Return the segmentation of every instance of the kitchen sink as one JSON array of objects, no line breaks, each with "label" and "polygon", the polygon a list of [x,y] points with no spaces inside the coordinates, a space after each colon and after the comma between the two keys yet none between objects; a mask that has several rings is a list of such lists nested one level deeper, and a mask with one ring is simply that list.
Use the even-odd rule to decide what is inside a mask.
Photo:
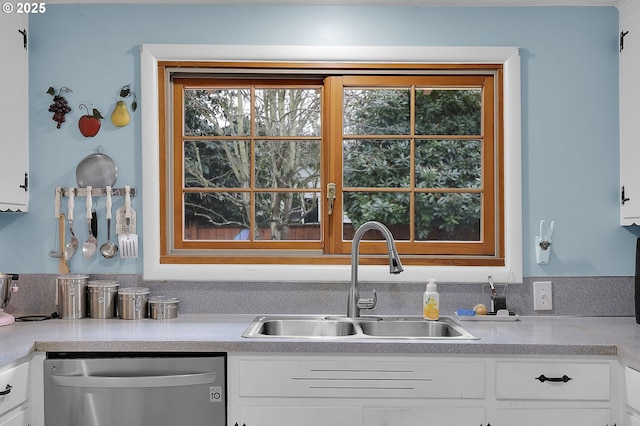
[{"label": "kitchen sink", "polygon": [[324,317],[296,318],[285,318],[259,317],[255,323],[255,327],[250,327],[253,335],[244,337],[270,336],[293,337],[304,337],[308,336],[319,337],[333,337],[355,335],[357,331],[352,321],[328,319]]},{"label": "kitchen sink", "polygon": [[363,333],[368,336],[403,337],[418,337],[441,338],[459,338],[465,334],[465,330],[449,322],[443,320],[439,321],[428,321],[421,319],[412,320],[406,319],[396,319],[392,320],[384,320],[372,322],[364,322],[360,324]]},{"label": "kitchen sink", "polygon": [[436,321],[430,321],[417,317],[364,317],[352,318],[336,316],[311,316],[297,315],[295,316],[257,316],[241,337],[247,338],[266,337],[313,338],[372,338],[458,340],[471,340],[478,339],[453,320],[445,316]]}]

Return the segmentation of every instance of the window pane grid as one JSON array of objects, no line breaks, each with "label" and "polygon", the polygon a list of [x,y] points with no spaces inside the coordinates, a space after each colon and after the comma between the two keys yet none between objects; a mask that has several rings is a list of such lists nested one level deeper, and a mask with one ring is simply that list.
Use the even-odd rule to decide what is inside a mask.
[{"label": "window pane grid", "polygon": [[483,189],[482,156],[484,139],[482,135],[482,88],[434,88],[412,85],[403,88],[371,87],[344,88],[343,115],[343,197],[344,211],[343,241],[350,240],[353,228],[367,220],[377,220],[397,229],[396,239],[412,242],[441,241],[481,241],[481,202]]},{"label": "window pane grid", "polygon": [[318,205],[320,197],[319,154],[320,138],[320,90],[316,87],[260,87],[249,85],[245,87],[207,87],[196,89],[184,88],[183,141],[184,168],[182,194],[185,221],[183,237],[185,241],[259,241],[299,239],[321,241]]}]

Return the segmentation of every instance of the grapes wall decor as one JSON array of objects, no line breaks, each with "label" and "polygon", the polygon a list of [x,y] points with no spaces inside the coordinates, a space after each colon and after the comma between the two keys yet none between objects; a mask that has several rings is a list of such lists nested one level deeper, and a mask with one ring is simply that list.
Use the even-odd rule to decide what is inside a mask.
[{"label": "grapes wall decor", "polygon": [[51,119],[57,122],[57,129],[61,129],[61,124],[66,121],[64,116],[72,110],[69,106],[67,101],[63,95],[67,93],[72,92],[72,90],[66,87],[61,87],[57,94],[53,87],[49,87],[47,93],[53,96],[53,105],[52,103],[47,111],[55,113]]}]

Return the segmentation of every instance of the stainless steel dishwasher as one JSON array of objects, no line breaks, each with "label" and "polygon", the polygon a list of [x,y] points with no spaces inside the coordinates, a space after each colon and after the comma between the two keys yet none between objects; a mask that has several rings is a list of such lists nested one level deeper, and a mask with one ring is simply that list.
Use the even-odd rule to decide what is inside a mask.
[{"label": "stainless steel dishwasher", "polygon": [[196,353],[182,354],[164,353],[117,353],[53,352],[47,354],[44,364],[44,374],[45,426],[179,426],[185,424],[192,426],[226,426],[226,354]]}]

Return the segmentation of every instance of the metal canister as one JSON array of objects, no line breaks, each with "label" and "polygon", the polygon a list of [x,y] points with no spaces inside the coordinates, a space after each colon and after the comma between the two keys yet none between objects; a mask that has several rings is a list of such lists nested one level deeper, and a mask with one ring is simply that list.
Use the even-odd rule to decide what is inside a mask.
[{"label": "metal canister", "polygon": [[118,307],[119,317],[122,319],[139,319],[147,317],[148,305],[148,300],[150,291],[148,288],[140,287],[131,287],[129,288],[123,288],[118,290]]},{"label": "metal canister", "polygon": [[177,318],[178,312],[179,299],[174,297],[164,296],[153,296],[149,298],[149,314],[150,318],[159,320],[164,319],[168,319]]},{"label": "metal canister", "polygon": [[58,307],[58,314],[61,319],[80,319],[85,317],[87,310],[87,295],[86,295],[88,275],[76,274],[66,274],[56,276],[56,300]]},{"label": "metal canister", "polygon": [[117,296],[119,285],[118,281],[106,280],[93,280],[88,282],[87,286],[88,308],[89,317],[91,318],[104,319],[116,317]]}]

